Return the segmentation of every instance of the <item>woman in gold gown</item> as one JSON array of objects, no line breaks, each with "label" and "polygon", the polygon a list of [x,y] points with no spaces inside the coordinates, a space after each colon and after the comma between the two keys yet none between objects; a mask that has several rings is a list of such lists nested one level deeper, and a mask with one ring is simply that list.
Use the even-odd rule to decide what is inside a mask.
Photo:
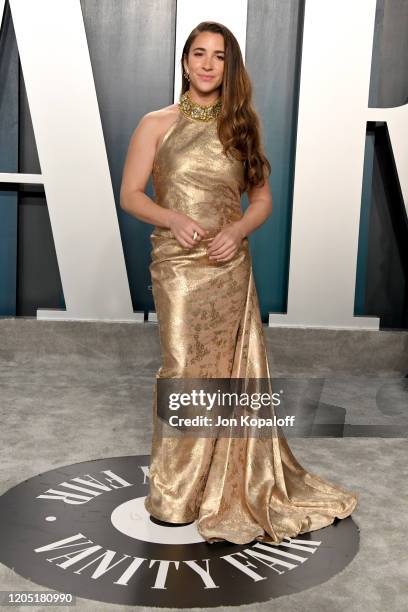
[{"label": "woman in gold gown", "polygon": [[[267,176],[270,166],[263,154],[256,115],[251,104],[251,88],[236,39],[226,27],[206,21],[193,30],[186,42],[182,57],[183,83],[179,104],[151,114],[136,131],[126,161],[121,193],[121,207],[145,221],[153,222],[151,275],[154,300],[158,319],[162,362],[156,378],[270,378],[269,368],[247,235],[263,222],[272,209],[268,181],[259,181],[259,174]],[[207,542],[226,541],[242,544],[257,540],[278,544],[284,538],[319,529],[351,514],[357,504],[357,493],[346,490],[307,471],[296,461],[283,434],[264,437],[164,437],[159,431],[157,419],[157,392],[156,388],[153,415],[154,425],[146,509],[155,519],[176,525],[196,521],[197,530]],[[226,155],[219,134],[219,122],[224,117],[225,134],[234,135],[233,125],[242,132],[240,154]],[[152,171],[155,204],[143,193],[148,169]],[[154,151],[149,160],[148,131],[159,124],[160,112],[162,116],[160,134],[157,127]],[[249,207],[243,215],[240,196],[246,189],[249,195]],[[145,171],[136,187],[134,175],[144,163]],[[240,103],[248,113],[240,115],[236,109]],[[138,190],[139,198],[131,197]]]}]

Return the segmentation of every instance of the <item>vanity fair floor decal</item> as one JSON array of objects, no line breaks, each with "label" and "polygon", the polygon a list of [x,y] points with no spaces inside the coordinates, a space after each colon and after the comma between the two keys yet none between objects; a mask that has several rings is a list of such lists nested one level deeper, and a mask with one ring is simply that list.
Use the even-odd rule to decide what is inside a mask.
[{"label": "vanity fair floor decal", "polygon": [[303,590],[323,582],[343,569],[359,550],[359,530],[351,518],[340,520],[323,529],[287,539],[278,546],[254,542],[244,545],[221,542],[210,544],[201,539],[194,523],[186,526],[168,527],[153,523],[143,504],[148,490],[149,455],[117,457],[74,464],[49,471],[22,482],[0,497],[0,561],[34,583],[59,592],[98,601],[120,604],[187,608],[242,604],[262,601]]}]

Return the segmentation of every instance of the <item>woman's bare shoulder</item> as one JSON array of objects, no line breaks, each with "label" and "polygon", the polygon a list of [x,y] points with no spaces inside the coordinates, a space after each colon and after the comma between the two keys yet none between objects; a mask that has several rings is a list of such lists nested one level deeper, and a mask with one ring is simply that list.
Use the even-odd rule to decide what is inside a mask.
[{"label": "woman's bare shoulder", "polygon": [[162,136],[178,118],[179,114],[179,105],[177,103],[146,113],[142,118],[141,123],[144,127],[147,133],[152,135],[157,145],[161,139]]},{"label": "woman's bare shoulder", "polygon": [[153,143],[155,148],[156,148],[161,139],[162,136],[178,118],[179,114],[179,104],[173,104],[166,107],[146,113],[140,120],[134,131],[131,139],[131,143],[136,142],[140,146],[144,148],[149,147]]},{"label": "woman's bare shoulder", "polygon": [[160,130],[164,128],[165,129],[167,125],[172,123],[177,117],[179,112],[179,105],[180,104],[176,103],[153,111],[148,112],[143,118],[144,121],[156,126]]}]

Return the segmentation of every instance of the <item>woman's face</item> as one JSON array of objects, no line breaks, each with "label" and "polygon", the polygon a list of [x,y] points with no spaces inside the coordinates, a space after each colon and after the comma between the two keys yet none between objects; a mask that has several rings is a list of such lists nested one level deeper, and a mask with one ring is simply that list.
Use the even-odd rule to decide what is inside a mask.
[{"label": "woman's face", "polygon": [[193,41],[190,47],[188,58],[184,60],[184,69],[189,73],[190,79],[190,84],[199,91],[204,93],[208,93],[220,87],[223,79],[224,65],[224,39],[222,35],[210,32],[201,32]]}]

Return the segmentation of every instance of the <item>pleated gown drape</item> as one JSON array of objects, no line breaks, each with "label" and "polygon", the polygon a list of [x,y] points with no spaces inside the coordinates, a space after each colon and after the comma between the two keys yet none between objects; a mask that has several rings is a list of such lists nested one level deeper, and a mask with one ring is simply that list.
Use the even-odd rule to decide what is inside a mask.
[{"label": "pleated gown drape", "polygon": [[[225,225],[242,217],[240,198],[243,185],[243,164],[224,155],[217,133],[216,120],[205,122],[187,117],[180,111],[177,118],[165,134],[155,157],[152,174],[156,204],[188,214],[211,233],[190,250],[181,246],[169,229],[156,226],[151,236],[152,250],[150,267],[153,294],[158,320],[162,362],[156,378],[271,378],[247,237],[233,259],[227,262],[209,261],[206,250],[209,240]],[[357,503],[358,495],[305,470],[294,457],[285,438],[280,435],[266,438],[163,437],[158,433],[156,391],[155,387],[153,411],[153,434],[149,475],[149,492],[144,505],[152,516],[171,523],[182,523],[196,520],[197,530],[209,542],[226,540],[240,545],[256,540],[277,544],[286,536],[292,537],[330,525],[336,517],[344,518],[351,514]]]}]

